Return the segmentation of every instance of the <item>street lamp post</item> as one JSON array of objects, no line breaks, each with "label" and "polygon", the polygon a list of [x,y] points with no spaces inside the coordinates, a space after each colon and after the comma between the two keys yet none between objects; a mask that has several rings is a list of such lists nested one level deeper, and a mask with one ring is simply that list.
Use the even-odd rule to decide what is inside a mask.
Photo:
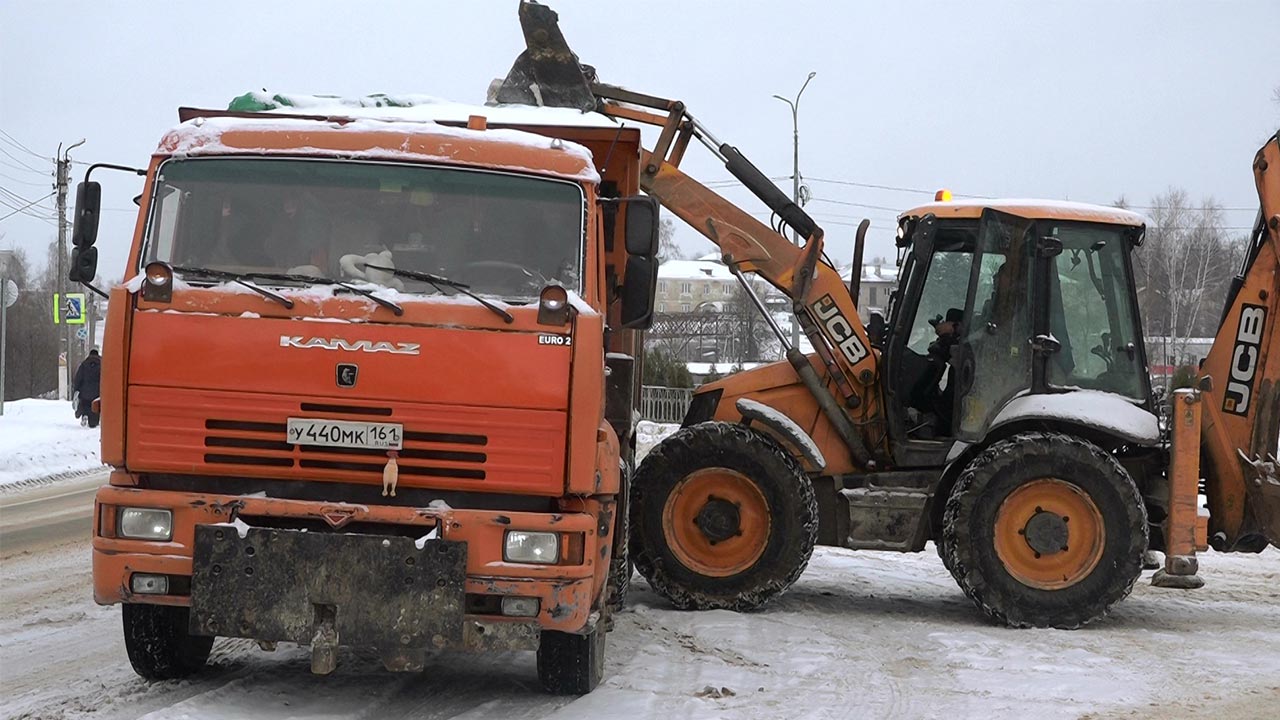
[{"label": "street lamp post", "polygon": [[[799,162],[798,149],[799,145],[798,134],[798,108],[801,96],[809,83],[816,75],[816,71],[809,73],[801,88],[797,93],[794,100],[775,94],[773,97],[786,103],[790,107],[793,119],[793,200],[797,205],[801,205]],[[792,325],[792,347],[799,347],[799,330],[798,319],[793,318]],[[801,238],[793,228],[793,241],[798,247],[801,243]]]}]

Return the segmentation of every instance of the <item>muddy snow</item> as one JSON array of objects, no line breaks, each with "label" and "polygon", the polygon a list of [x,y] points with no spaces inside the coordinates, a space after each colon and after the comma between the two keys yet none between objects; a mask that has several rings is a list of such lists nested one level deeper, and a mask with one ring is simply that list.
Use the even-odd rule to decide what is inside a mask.
[{"label": "muddy snow", "polygon": [[594,694],[578,699],[549,697],[538,691],[533,653],[438,655],[421,674],[388,674],[371,654],[344,651],[334,675],[311,676],[306,650],[284,645],[271,654],[244,640],[218,640],[208,669],[195,679],[150,684],[134,676],[124,655],[118,607],[98,607],[91,601],[88,542],[76,541],[35,553],[5,557],[0,563],[0,717],[177,720],[345,718],[535,718],[624,717],[720,718],[1149,717],[1278,718],[1280,710],[1280,552],[1269,550],[1260,556],[1205,555],[1201,564],[1207,587],[1193,592],[1153,589],[1145,578],[1108,619],[1079,631],[1009,630],[987,624],[955,586],[932,551],[911,555],[820,549],[796,587],[767,609],[753,614],[676,612],[637,578],[628,608],[609,637],[608,678]]}]

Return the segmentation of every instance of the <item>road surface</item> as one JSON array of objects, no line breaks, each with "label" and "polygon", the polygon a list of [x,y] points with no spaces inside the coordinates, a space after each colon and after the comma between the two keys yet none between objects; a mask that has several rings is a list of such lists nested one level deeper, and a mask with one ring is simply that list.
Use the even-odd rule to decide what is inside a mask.
[{"label": "road surface", "polygon": [[334,675],[311,676],[306,650],[285,645],[271,654],[244,640],[218,640],[208,670],[191,680],[149,684],[130,670],[120,635],[119,608],[95,606],[91,598],[87,527],[95,478],[0,497],[0,718],[161,720],[349,718],[809,717],[820,718],[951,718],[1024,716],[1042,718],[1280,718],[1280,551],[1258,556],[1204,555],[1201,566],[1208,587],[1192,593],[1151,588],[1146,578],[1107,620],[1078,631],[1010,630],[987,624],[956,588],[932,551],[910,556],[820,549],[796,588],[761,613],[676,613],[637,578],[630,604],[611,636],[607,680],[595,693],[580,699],[547,697],[538,691],[532,653],[437,656],[421,674],[389,674],[367,653],[343,652]]}]

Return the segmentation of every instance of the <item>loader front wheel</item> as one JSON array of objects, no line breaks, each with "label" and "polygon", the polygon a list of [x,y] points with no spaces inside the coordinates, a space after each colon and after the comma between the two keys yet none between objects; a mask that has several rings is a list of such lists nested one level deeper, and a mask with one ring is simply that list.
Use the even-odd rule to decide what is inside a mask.
[{"label": "loader front wheel", "polygon": [[631,557],[652,588],[681,609],[725,609],[744,611],[757,609],[790,587],[806,567],[817,538],[817,506],[814,489],[796,459],[769,437],[736,423],[708,422],[681,429],[653,449],[638,468],[631,490]]},{"label": "loader front wheel", "polygon": [[183,607],[125,603],[122,607],[124,637],[127,654],[133,668],[138,675],[148,680],[168,680],[188,677],[203,668],[210,654],[214,637],[191,635],[188,630],[189,608]]},{"label": "loader front wheel", "polygon": [[1129,473],[1108,453],[1084,439],[1057,433],[1025,433],[995,443],[966,466],[949,498],[944,518],[943,543],[949,567],[963,591],[987,615],[1010,626],[1076,628],[1105,615],[1112,605],[1128,595],[1141,572],[1147,544],[1147,517],[1140,494]]}]

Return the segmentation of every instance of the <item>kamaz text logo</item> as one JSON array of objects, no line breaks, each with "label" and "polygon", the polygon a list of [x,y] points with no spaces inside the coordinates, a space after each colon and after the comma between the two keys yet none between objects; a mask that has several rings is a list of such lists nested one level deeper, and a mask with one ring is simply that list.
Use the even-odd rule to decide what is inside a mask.
[{"label": "kamaz text logo", "polygon": [[395,343],[384,341],[371,341],[367,340],[349,341],[339,338],[328,339],[324,338],[312,338],[304,340],[302,336],[280,336],[280,347],[301,348],[301,349],[314,348],[332,350],[354,351],[373,353],[383,352],[396,354],[419,355],[420,344],[415,343]]},{"label": "kamaz text logo", "polygon": [[1250,406],[1254,380],[1259,364],[1259,353],[1266,316],[1266,309],[1262,306],[1244,304],[1240,313],[1237,335],[1230,366],[1230,379],[1226,387],[1222,410],[1238,415],[1246,415]]},{"label": "kamaz text logo", "polygon": [[857,336],[852,326],[840,312],[831,296],[827,293],[810,306],[817,317],[825,326],[827,332],[837,345],[850,364],[855,364],[867,356],[868,352]]}]

